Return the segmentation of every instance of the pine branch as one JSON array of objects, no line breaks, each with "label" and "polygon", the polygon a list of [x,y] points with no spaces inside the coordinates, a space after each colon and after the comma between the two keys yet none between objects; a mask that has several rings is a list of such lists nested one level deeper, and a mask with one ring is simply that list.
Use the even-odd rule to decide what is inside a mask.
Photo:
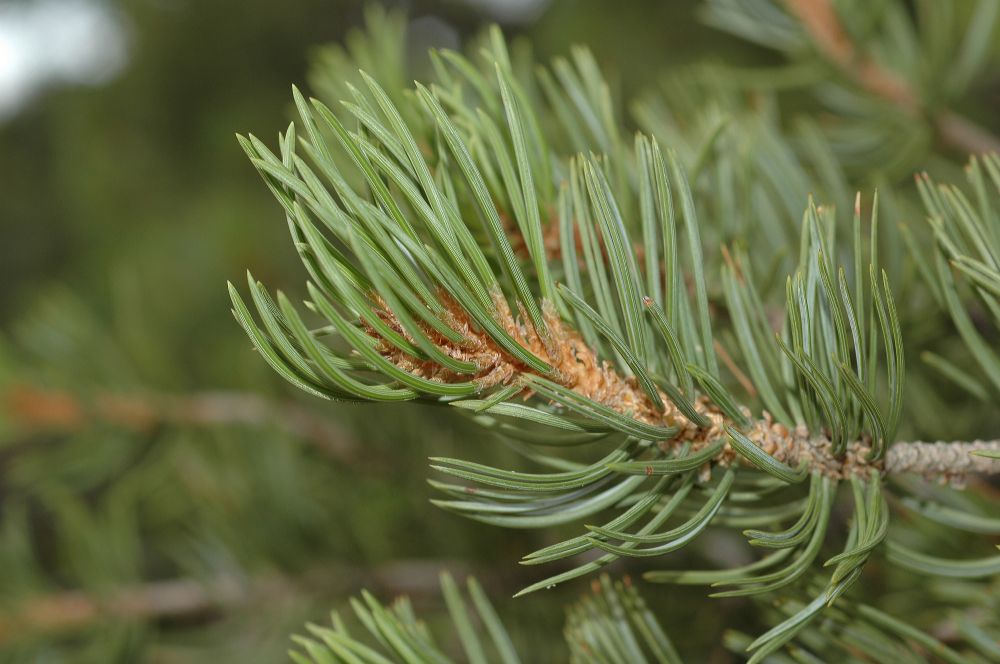
[{"label": "pine branch", "polygon": [[[400,96],[367,76],[340,113],[293,90],[302,125],[280,134],[277,154],[252,135],[239,141],[280,205],[309,277],[307,309],[335,333],[320,336],[282,292],[275,299],[248,273],[250,304],[230,285],[234,315],[264,359],[287,381],[318,397],[356,401],[423,401],[459,409],[544,470],[530,473],[455,459],[432,458],[432,467],[451,481],[431,481],[445,497],[434,504],[478,521],[506,527],[545,528],[615,514],[600,526],[589,522],[584,533],[526,555],[525,565],[545,564],[595,550],[598,556],[524,588],[520,595],[579,578],[623,557],[659,557],[687,546],[712,524],[745,530],[750,545],[775,552],[739,569],[662,573],[657,581],[732,585],[717,596],[765,595],[803,580],[835,527],[847,529],[842,552],[825,561],[831,570],[805,604],[749,645],[756,663],[782,647],[856,584],[870,556],[883,551],[900,570],[979,579],[996,573],[1000,558],[949,560],[918,551],[890,535],[890,493],[907,493],[882,475],[915,472],[958,482],[968,471],[996,471],[988,457],[995,444],[959,443],[943,447],[895,442],[902,419],[905,370],[902,326],[888,274],[880,264],[877,196],[864,233],[860,193],[855,200],[851,252],[841,252],[834,209],[808,202],[797,234],[779,230],[779,242],[800,246],[796,269],[786,280],[785,305],[778,327],[749,259],[768,249],[765,242],[705,257],[701,233],[727,223],[712,188],[693,191],[681,159],[641,133],[630,150],[621,140],[611,103],[592,58],[582,50],[538,74],[543,94],[513,72],[501,37],[493,31],[484,64],[450,53],[439,58],[436,84]],[[929,193],[937,211],[946,197],[965,230],[994,237],[995,214],[973,219],[959,198]],[[963,263],[985,295],[1000,283],[990,264]],[[562,457],[559,447],[603,444],[603,457],[582,463]],[[976,532],[998,528],[996,521],[974,509],[954,526]],[[834,509],[839,487],[849,487],[854,517],[842,527]],[[970,349],[984,340],[958,315],[957,295],[948,305]],[[760,185],[786,187],[764,163]],[[738,345],[738,356],[717,352],[726,334]],[[945,302],[945,269],[932,286]],[[569,145],[583,153],[563,154],[552,145]],[[977,199],[988,201],[985,186],[977,186]],[[753,387],[738,394],[733,382]]]},{"label": "pine branch", "polygon": [[[524,644],[520,655],[502,620],[475,578],[467,580],[467,593],[447,574],[441,575],[441,588],[448,611],[443,619],[421,621],[406,597],[399,597],[386,606],[366,591],[350,605],[362,629],[355,631],[335,612],[329,625],[307,624],[307,635],[292,637],[298,647],[289,654],[299,664],[346,664],[361,656],[367,661],[381,661],[383,653],[404,658],[418,651],[423,659],[446,663],[456,661],[441,644],[460,644],[465,657],[459,661],[477,662],[498,661],[509,664],[525,661],[554,660],[558,655],[542,652],[537,644]],[[980,652],[991,662],[996,652],[994,620],[985,606],[960,614],[920,632],[872,606],[854,603],[829,612],[829,620],[794,631],[789,638],[790,661],[809,662],[829,661],[812,654],[816,652],[865,661],[923,661],[931,653],[946,662],[980,661],[973,653]],[[612,662],[679,664],[683,661],[663,626],[629,577],[616,582],[602,574],[579,599],[566,607],[566,624],[563,632],[571,663]],[[744,653],[755,639],[732,631],[726,634],[725,645],[736,653]],[[760,612],[793,615],[804,606],[792,600],[775,606],[760,602]]]},{"label": "pine branch", "polygon": [[234,578],[221,578],[210,582],[181,579],[154,582],[117,590],[102,596],[82,591],[69,591],[27,598],[6,607],[0,615],[0,643],[43,634],[58,634],[85,629],[105,620],[126,621],[148,621],[181,617],[193,617],[242,603],[255,595],[259,597],[283,594],[289,590],[287,581],[275,579],[261,580],[251,589]]},{"label": "pine branch", "polygon": [[886,474],[903,473],[916,473],[928,478],[959,479],[970,473],[987,474],[1000,474],[1000,464],[995,461],[1000,453],[1000,440],[984,441],[978,440],[969,442],[920,442],[898,443],[890,449],[885,466]]},{"label": "pine branch", "polygon": [[[546,657],[535,644],[522,658],[486,594],[474,578],[467,578],[466,593],[450,574],[442,573],[440,583],[447,610],[448,641],[459,643],[464,656],[460,661],[451,657],[433,623],[427,624],[417,617],[407,597],[399,597],[386,606],[367,591],[351,601],[351,608],[363,629],[359,638],[337,612],[333,613],[330,625],[307,624],[308,635],[292,637],[298,648],[289,653],[297,664],[346,664],[359,661],[387,662],[385,655],[412,662],[436,662],[440,664],[462,661],[478,664],[495,661],[505,664],[517,664],[522,661],[539,661]],[[593,582],[590,592],[568,607],[564,636],[569,654],[568,661],[574,664],[595,661],[672,664],[682,663],[678,653],[662,627],[629,579],[614,583],[605,574]]]},{"label": "pine branch", "polygon": [[[908,82],[871,58],[861,55],[841,23],[837,11],[830,0],[785,0],[789,9],[800,21],[823,56],[860,87],[900,108],[907,114],[914,117],[929,112],[924,102]],[[933,122],[939,137],[950,147],[963,155],[990,152],[1000,152],[1000,139],[990,131],[953,111],[945,109],[934,113]]]},{"label": "pine branch", "polygon": [[60,635],[84,630],[102,622],[151,622],[180,618],[193,619],[263,603],[272,603],[283,597],[298,597],[320,592],[338,594],[353,592],[366,586],[395,594],[405,593],[417,596],[436,594],[438,587],[438,570],[445,566],[461,569],[461,565],[448,561],[399,561],[370,570],[330,564],[294,576],[267,574],[251,578],[223,575],[206,579],[183,578],[155,581],[100,592],[76,590],[29,596],[8,602],[0,612],[0,644],[43,635]]},{"label": "pine branch", "polygon": [[8,388],[0,397],[5,417],[19,430],[74,433],[98,423],[143,433],[162,425],[186,427],[242,426],[279,428],[309,443],[338,463],[357,464],[360,460],[357,455],[358,447],[348,432],[334,422],[292,402],[278,403],[255,394],[230,391],[208,391],[182,395],[97,393],[82,397],[71,392],[36,388],[24,385],[15,385]]},{"label": "pine branch", "polygon": [[[547,345],[528,322],[515,319],[501,296],[494,297],[502,326],[512,337],[554,368],[550,377],[561,386],[618,413],[640,421],[678,431],[675,436],[658,444],[669,453],[686,444],[697,453],[716,441],[730,437],[726,429],[735,425],[717,405],[702,397],[694,403],[695,412],[707,423],[700,425],[684,415],[663,390],[658,390],[660,407],[635,382],[620,375],[609,362],[599,360],[596,352],[585,343],[578,332],[563,324],[550,305],[546,307]],[[1000,451],[1000,441],[945,442],[896,442],[888,451],[884,461],[870,462],[871,440],[862,439],[850,442],[846,456],[835,455],[832,439],[811,433],[804,424],[791,429],[766,415],[743,428],[745,437],[775,460],[793,468],[803,467],[835,479],[868,476],[873,468],[883,474],[916,473],[930,478],[960,483],[968,473],[1000,474],[1000,464],[985,456],[976,456],[974,452]],[[464,311],[444,295],[452,326],[464,336],[461,345],[433,335],[433,330],[424,330],[446,354],[457,360],[470,362],[477,368],[469,377],[444,370],[432,361],[420,362],[384,341],[371,328],[367,328],[382,354],[399,368],[425,378],[445,382],[472,380],[483,390],[517,387],[530,383],[529,375],[540,376],[477,329]],[[706,463],[727,467],[738,461],[751,464],[728,443]],[[390,311],[382,309],[378,315],[393,329],[405,336],[406,330]],[[503,392],[507,399],[531,397],[531,387]],[[748,415],[750,411],[741,406],[741,411]]]}]

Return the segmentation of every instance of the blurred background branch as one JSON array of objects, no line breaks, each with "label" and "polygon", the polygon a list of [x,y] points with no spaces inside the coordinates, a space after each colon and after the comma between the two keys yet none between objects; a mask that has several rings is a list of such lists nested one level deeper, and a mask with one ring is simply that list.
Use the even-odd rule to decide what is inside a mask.
[{"label": "blurred background branch", "polygon": [[823,56],[864,89],[896,105],[909,114],[930,114],[939,136],[945,144],[960,154],[975,154],[1000,151],[1000,138],[987,129],[950,110],[928,110],[925,103],[907,81],[878,62],[869,55],[859,51],[844,28],[831,0],[787,0],[787,5],[804,26]]},{"label": "blurred background branch", "polygon": [[374,460],[369,456],[359,457],[359,446],[349,432],[329,418],[321,416],[299,403],[288,401],[277,403],[256,394],[232,391],[209,391],[178,395],[149,394],[143,395],[94,392],[83,396],[66,391],[46,390],[24,385],[13,385],[0,396],[6,416],[11,424],[21,430],[72,434],[98,425],[109,425],[140,433],[147,433],[157,426],[168,425],[185,427],[243,426],[251,431],[264,427],[274,427],[311,444],[333,461],[345,464],[371,464]]},{"label": "blurred background branch", "polygon": [[322,589],[333,595],[349,595],[365,588],[392,596],[405,594],[419,601],[437,597],[440,570],[450,568],[463,575],[469,570],[460,563],[452,560],[400,560],[373,568],[325,565],[291,576],[279,574],[263,574],[250,578],[223,576],[207,579],[182,579],[162,580],[100,592],[66,591],[30,597],[7,603],[0,611],[0,647],[13,640],[78,632],[103,621],[149,622],[205,619],[238,606],[257,606],[267,603],[278,603]]}]

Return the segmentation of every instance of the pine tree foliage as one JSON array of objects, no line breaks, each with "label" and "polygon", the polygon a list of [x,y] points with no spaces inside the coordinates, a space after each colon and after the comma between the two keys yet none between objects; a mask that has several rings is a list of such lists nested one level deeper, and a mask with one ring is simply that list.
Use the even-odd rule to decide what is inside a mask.
[{"label": "pine tree foliage", "polygon": [[[538,657],[517,646],[478,582],[470,576],[465,594],[447,573],[441,575],[441,586],[447,609],[446,627],[435,629],[421,619],[405,595],[386,607],[368,592],[349,603],[360,630],[352,630],[350,620],[334,612],[328,625],[308,624],[306,634],[294,636],[295,647],[289,654],[297,664],[382,663],[392,661],[417,662],[500,662],[514,664]],[[966,645],[958,650],[930,634],[921,632],[870,605],[842,602],[819,624],[807,628],[786,652],[773,655],[767,660],[781,663],[830,661],[831,653],[843,662],[897,661],[918,662],[943,661],[947,662],[994,661],[998,653],[995,640],[982,626],[959,616],[949,628],[962,637]],[[605,573],[591,583],[591,590],[567,608],[564,654],[570,662],[624,662],[672,664],[682,661],[664,628],[629,578],[614,583]],[[931,589],[937,600],[985,594],[988,598],[984,608],[996,608],[996,593],[953,583]],[[723,637],[728,648],[742,653],[754,639],[738,631],[730,631]],[[801,609],[799,602],[791,601],[764,610],[787,616]],[[447,653],[461,652],[457,658]]]},{"label": "pine tree foliage", "polygon": [[[351,480],[354,426],[350,421],[329,422],[322,413],[268,394],[228,390],[166,388],[155,369],[170,370],[177,359],[169,353],[169,329],[151,333],[141,321],[122,314],[111,324],[73,293],[61,288],[49,290],[0,340],[0,433],[2,437],[3,489],[0,534],[0,661],[135,662],[194,640],[202,642],[198,655],[207,661],[272,660],[284,651],[283,636],[334,595],[352,592],[372,578],[351,564],[352,544],[335,531],[342,527],[377,542],[369,545],[374,557],[400,556],[397,548],[381,542],[384,531],[365,514],[328,522],[317,505],[343,502],[342,484]],[[434,537],[456,537],[408,514],[398,514]],[[131,328],[149,346],[141,356],[122,343]],[[361,495],[373,491],[381,480],[366,472],[353,485]],[[307,534],[315,522],[338,525],[319,536]],[[405,490],[420,491],[422,478],[414,477]],[[366,462],[381,463],[368,445]],[[252,523],[252,535],[238,526]]]},{"label": "pine tree foliage", "polygon": [[[949,313],[960,336],[984,374],[982,379],[967,376],[943,364],[969,392],[981,398],[1000,389],[1000,360],[987,335],[977,329],[969,311],[979,311],[994,331],[1000,324],[1000,310],[997,306],[997,297],[1000,293],[1000,263],[1000,219],[997,208],[1000,203],[994,190],[1000,191],[1000,158],[994,153],[983,156],[981,160],[973,156],[966,169],[969,185],[966,191],[956,186],[936,185],[926,173],[917,176],[917,186],[926,208],[938,250],[933,261],[918,262],[929,288],[940,307]],[[967,291],[970,297],[962,297]]]},{"label": "pine tree foliage", "polygon": [[[351,607],[367,639],[356,637],[340,614],[333,613],[330,626],[308,625],[308,635],[292,637],[298,647],[289,654],[297,664],[385,663],[392,661],[445,663],[455,661],[475,663],[496,662],[515,664],[533,659],[530,655],[520,656],[509,634],[478,582],[470,577],[467,581],[467,597],[449,575],[442,574],[441,585],[448,611],[450,632],[437,640],[425,623],[419,620],[410,601],[405,597],[398,598],[389,606],[382,605],[369,592],[351,602]],[[675,648],[654,615],[647,608],[643,599],[629,581],[612,582],[606,574],[592,583],[592,591],[569,608],[564,634],[570,662],[599,661],[672,664],[680,661]],[[458,660],[449,657],[438,644],[449,638],[458,641],[463,657]]]},{"label": "pine tree foliage", "polygon": [[983,71],[1000,7],[991,0],[964,3],[914,2],[912,8],[905,3],[842,2],[727,0],[712,0],[703,6],[705,22],[783,55],[788,63],[765,71],[740,71],[739,86],[806,91],[837,120],[826,124],[825,135],[844,170],[870,177],[873,172],[903,176],[921,167],[935,140],[942,140],[961,153],[1000,149],[998,141],[954,110]]},{"label": "pine tree foliage", "polygon": [[[317,397],[349,401],[418,401],[459,411],[522,455],[531,470],[511,470],[453,458],[432,458],[439,507],[489,525],[537,530],[579,523],[578,535],[524,555],[525,566],[561,564],[518,595],[586,576],[621,558],[659,558],[688,547],[710,527],[743,532],[756,557],[745,565],[717,570],[648,571],[650,582],[712,586],[714,597],[781,598],[770,629],[755,638],[730,637],[755,662],[773,656],[809,662],[835,651],[866,661],[891,652],[969,662],[995,656],[996,625],[985,600],[956,621],[961,653],[888,612],[849,598],[872,559],[901,573],[987,584],[1000,573],[1000,559],[982,537],[956,559],[937,528],[928,536],[905,521],[916,518],[988,538],[1000,535],[995,500],[915,480],[913,475],[959,486],[978,473],[997,473],[998,441],[918,442],[906,418],[908,397],[942,375],[983,405],[997,404],[1000,362],[994,347],[1000,319],[1000,158],[990,153],[969,161],[967,188],[916,177],[927,225],[893,228],[901,210],[916,209],[885,188],[869,195],[848,193],[858,172],[881,182],[921,162],[935,134],[959,146],[971,132],[947,107],[974,79],[995,19],[996,3],[979,2],[961,30],[951,10],[923,2],[914,23],[901,5],[858,3],[835,14],[831,4],[733,1],[708,3],[709,21],[799,59],[768,79],[810,89],[842,121],[831,128],[800,122],[790,137],[781,117],[734,102],[734,76],[752,88],[766,77],[719,70],[679,102],[680,77],[635,105],[640,132],[633,139],[592,54],[581,47],[545,66],[511,52],[496,28],[469,53],[433,52],[430,82],[404,86],[398,21],[374,15],[370,38],[324,54],[313,82],[323,101],[292,91],[300,120],[279,135],[276,151],[252,135],[238,140],[281,206],[310,282],[302,308],[248,276],[247,299],[230,285],[234,314],[265,361],[286,380]],[[357,616],[403,660],[438,656],[404,604],[389,612],[368,599]],[[635,596],[619,588],[599,605],[574,608],[568,631],[582,661],[613,640],[593,617],[616,613]],[[950,322],[962,344],[941,354],[906,339],[908,331],[929,316]],[[335,646],[359,653],[339,622],[305,646],[313,661]],[[445,593],[470,662],[480,658],[454,587],[446,581]],[[893,276],[915,272],[924,282],[899,301]],[[925,132],[904,131],[914,114],[927,118]],[[907,350],[923,350],[923,364],[914,369]],[[341,75],[359,62],[372,73]]]}]

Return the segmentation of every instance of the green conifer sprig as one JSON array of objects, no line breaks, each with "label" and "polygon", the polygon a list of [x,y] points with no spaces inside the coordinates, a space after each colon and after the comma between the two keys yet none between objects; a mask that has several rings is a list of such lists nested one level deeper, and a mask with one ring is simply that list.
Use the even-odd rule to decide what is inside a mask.
[{"label": "green conifer sprig", "polygon": [[[998,556],[955,561],[915,549],[889,529],[897,495],[924,514],[941,514],[945,504],[919,502],[904,483],[884,484],[884,478],[913,472],[956,482],[973,472],[994,472],[998,442],[897,443],[905,392],[904,337],[888,274],[880,265],[877,196],[866,224],[859,194],[847,233],[833,208],[809,202],[794,235],[799,254],[785,282],[785,307],[776,309],[760,277],[761,239],[703,255],[703,233],[726,236],[715,187],[692,189],[690,175],[703,173],[707,153],[718,170],[727,156],[714,150],[724,128],[709,132],[687,160],[641,133],[630,147],[622,140],[614,105],[592,58],[584,49],[529,78],[516,74],[502,38],[494,29],[478,62],[448,51],[435,55],[436,83],[390,92],[364,72],[339,109],[293,91],[301,122],[280,135],[277,154],[253,136],[239,140],[285,211],[291,234],[311,279],[307,307],[320,324],[311,325],[282,293],[273,301],[259,282],[247,276],[256,317],[231,285],[235,315],[265,360],[288,381],[317,396],[355,401],[418,400],[455,408],[503,439],[539,468],[537,472],[511,471],[457,459],[432,458],[432,467],[449,479],[431,483],[446,496],[435,504],[482,522],[508,527],[547,528],[612,512],[614,517],[567,540],[526,555],[525,565],[550,563],[593,550],[598,556],[522,589],[520,595],[586,575],[620,558],[661,556],[687,546],[710,526],[745,529],[751,546],[769,551],[741,569],[649,573],[652,581],[725,585],[719,596],[762,595],[794,586],[813,589],[808,600],[748,646],[756,662],[784,647],[857,582],[869,557],[877,554],[914,573],[982,579],[1000,572]],[[949,260],[995,317],[995,213],[982,168],[993,178],[995,156],[971,167],[978,211],[955,190],[921,185],[940,253],[935,269],[921,268],[939,302],[948,309],[965,342],[990,375],[995,360],[954,291]],[[829,572],[817,582],[814,572],[829,536],[841,529],[833,512],[840,492],[854,503],[840,553],[824,560]],[[987,514],[972,512],[956,528],[993,528]],[[774,184],[774,173],[762,168],[752,177]],[[957,377],[960,370],[942,360],[937,365]]]},{"label": "green conifer sprig", "polygon": [[[442,574],[441,585],[453,634],[436,635],[417,617],[408,599],[401,596],[389,606],[382,605],[369,592],[351,601],[351,607],[367,638],[356,636],[342,617],[334,612],[330,626],[308,625],[308,635],[292,637],[297,647],[289,653],[296,664],[332,664],[351,663],[380,664],[393,661],[446,664],[454,661],[441,644],[449,637],[459,642],[465,663],[480,664],[491,662],[514,664],[524,661],[538,661],[538,652],[520,653],[479,583],[470,576],[465,595],[449,574]],[[612,661],[619,662],[678,664],[682,661],[668,636],[641,596],[628,580],[613,582],[604,575],[592,584],[591,591],[569,608],[564,635],[570,662]]]},{"label": "green conifer sprig", "polygon": [[[448,618],[447,630],[434,630],[422,621],[407,598],[402,596],[386,607],[367,591],[349,603],[360,629],[353,629],[349,619],[333,612],[329,625],[307,624],[307,634],[292,637],[295,645],[289,656],[298,664],[386,663],[391,661],[426,662],[501,662],[509,664],[540,659],[538,648],[516,643],[478,582],[469,577],[465,593],[448,574],[443,574],[440,581]],[[947,644],[933,633],[917,630],[873,606],[847,601],[828,611],[824,622],[801,626],[786,654],[773,652],[768,661],[810,663],[828,661],[831,654],[846,662],[896,661],[965,663],[996,660],[996,611],[995,595],[985,605],[954,614],[939,626],[950,635]],[[663,625],[628,578],[613,582],[603,574],[581,598],[568,607],[564,634],[569,662],[607,661],[612,662],[679,664],[682,660]],[[969,598],[981,594],[970,588],[953,584],[930,591],[954,603],[970,605]],[[724,635],[725,646],[737,653],[753,650],[754,638],[733,629]],[[762,603],[761,610],[787,617],[803,610],[802,604],[793,600],[769,606]],[[456,659],[448,653],[459,651],[462,659]]]}]

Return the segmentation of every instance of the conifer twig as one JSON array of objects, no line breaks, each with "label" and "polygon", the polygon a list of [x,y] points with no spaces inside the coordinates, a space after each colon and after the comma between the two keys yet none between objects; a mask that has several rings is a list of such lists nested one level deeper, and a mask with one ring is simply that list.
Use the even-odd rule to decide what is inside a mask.
[{"label": "conifer twig", "polygon": [[146,431],[163,424],[198,427],[213,426],[275,426],[308,442],[336,461],[350,463],[356,461],[356,446],[349,433],[329,419],[319,416],[294,402],[278,403],[255,394],[232,391],[203,391],[185,395],[155,394],[126,394],[103,392],[84,398],[67,391],[43,389],[25,385],[13,385],[0,395],[0,404],[6,417],[21,429],[74,432],[94,423],[101,423],[138,432]]},{"label": "conifer twig", "polygon": [[[870,58],[861,56],[842,25],[830,0],[786,0],[787,5],[809,34],[822,55],[865,90],[892,103],[910,115],[918,115],[926,110],[918,96],[907,81]],[[951,147],[966,154],[976,154],[1000,150],[1000,139],[985,128],[947,109],[937,114],[933,119],[935,129],[940,138]]]},{"label": "conifer twig", "polygon": [[230,575],[222,575],[205,580],[183,578],[155,581],[118,588],[104,593],[74,590],[31,596],[19,601],[8,601],[0,611],[0,644],[31,635],[68,633],[89,627],[103,620],[118,621],[151,621],[175,618],[193,618],[266,601],[270,603],[281,597],[292,597],[310,592],[327,591],[334,593],[352,592],[367,585],[393,594],[421,595],[437,593],[439,570],[446,568],[461,570],[461,566],[450,561],[398,561],[370,570],[340,566],[317,568],[295,576],[272,574],[246,580]]},{"label": "conifer twig", "polygon": [[932,477],[960,476],[969,473],[1000,474],[1000,463],[996,459],[972,453],[977,452],[989,452],[1000,453],[1000,440],[983,441],[976,440],[967,442],[960,441],[950,442],[927,442],[917,441],[897,444],[890,449],[886,462],[886,473],[914,473]]},{"label": "conifer twig", "polygon": [[[503,327],[521,344],[554,366],[557,382],[585,397],[645,423],[680,427],[674,439],[660,442],[663,447],[689,442],[696,451],[717,440],[726,439],[727,420],[719,408],[704,397],[698,399],[694,407],[710,424],[701,428],[679,411],[665,394],[660,395],[665,407],[661,412],[633,379],[621,376],[609,362],[601,361],[575,330],[566,325],[551,308],[547,307],[548,344],[527,324],[516,319],[500,294],[494,297]],[[1000,440],[944,443],[896,443],[889,448],[885,459],[874,463],[867,461],[871,441],[859,440],[850,445],[841,459],[832,453],[833,443],[827,436],[809,431],[803,424],[794,429],[775,421],[765,412],[763,418],[752,422],[746,432],[746,437],[774,458],[794,468],[804,463],[810,469],[838,479],[854,476],[866,477],[873,468],[884,474],[914,473],[935,479],[960,483],[968,473],[1000,473],[1000,461],[971,454],[976,451],[1000,451]],[[466,343],[459,345],[439,336],[434,339],[443,351],[455,359],[474,363],[478,370],[475,379],[483,388],[512,386],[532,371],[476,328],[462,308],[442,294],[453,323],[462,333]],[[379,347],[384,356],[402,369],[423,377],[444,382],[453,382],[467,378],[451,372],[432,361],[421,361],[382,341]],[[738,457],[728,443],[713,461],[726,467],[736,462]],[[406,331],[391,312],[383,308],[379,315],[391,327],[403,335]],[[369,334],[378,340],[378,335],[369,328]]]}]

